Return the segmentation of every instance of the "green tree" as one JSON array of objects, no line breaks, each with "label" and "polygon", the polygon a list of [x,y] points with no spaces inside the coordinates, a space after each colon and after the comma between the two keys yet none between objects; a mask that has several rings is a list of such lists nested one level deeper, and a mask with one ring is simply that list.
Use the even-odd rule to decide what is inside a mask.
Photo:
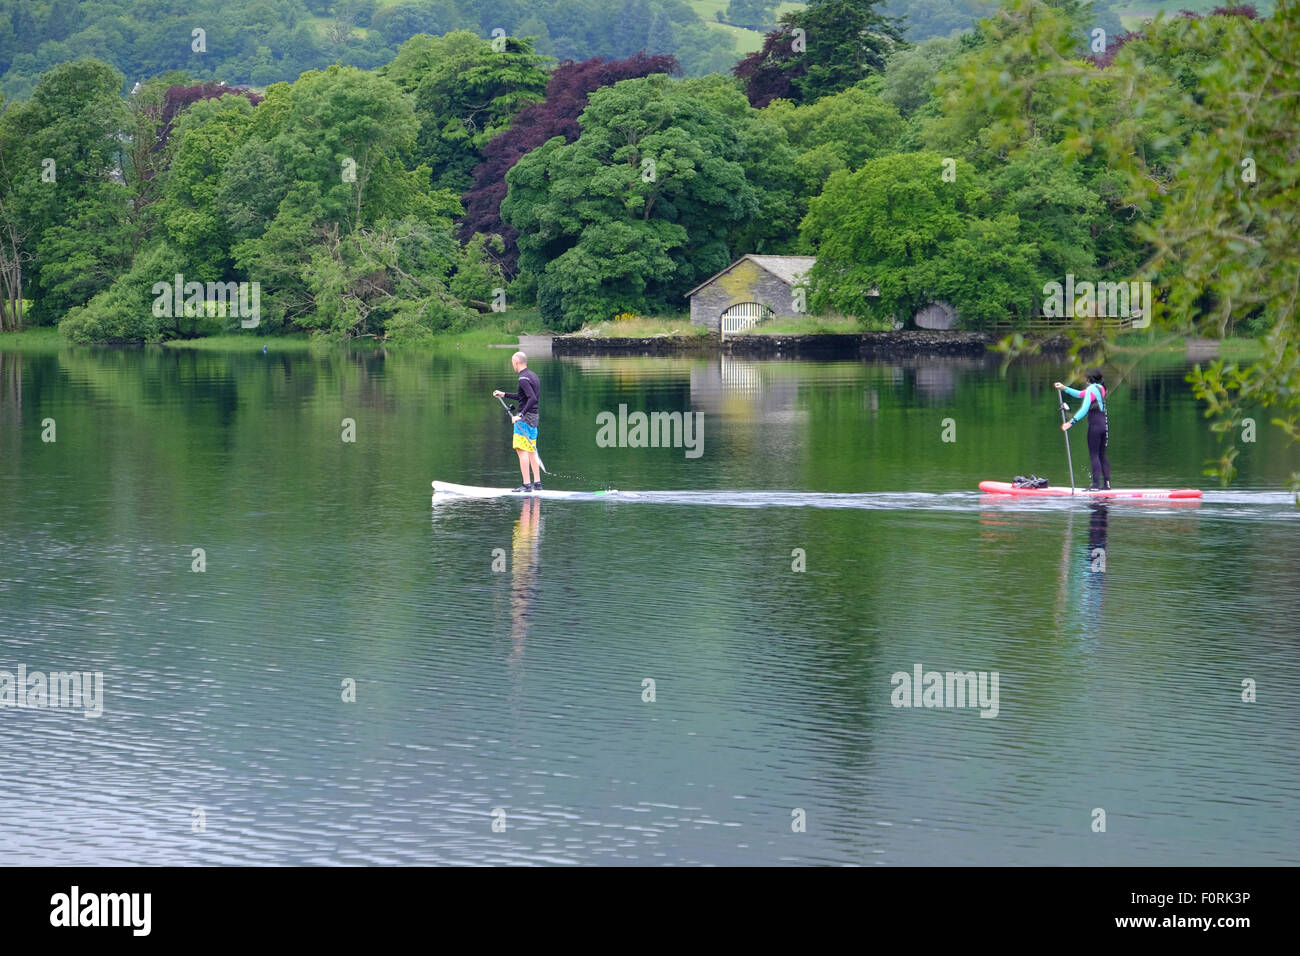
[{"label": "green tree", "polygon": [[[434,273],[413,274],[409,284],[382,282],[365,271],[402,270],[402,251],[384,244],[441,250],[448,274],[456,261],[451,220],[462,211],[454,193],[427,190],[428,168],[406,169],[402,160],[412,154],[418,125],[410,100],[390,79],[337,65],[324,71],[305,73],[294,85],[275,84],[253,113],[246,138],[221,169],[215,195],[217,215],[226,221],[233,242],[232,259],[242,277],[262,284],[264,323],[271,330],[287,324],[335,335],[377,334],[405,290],[436,289]],[[204,189],[211,190],[211,170],[201,180]],[[203,222],[196,235],[211,237]]]},{"label": "green tree", "polygon": [[520,231],[520,267],[536,285],[538,307],[552,328],[568,329],[624,311],[655,312],[680,310],[684,291],[730,262],[742,241],[746,252],[768,232],[780,232],[780,220],[770,221],[764,210],[788,218],[793,207],[788,176],[793,157],[780,127],[767,123],[721,78],[676,82],[659,74],[620,82],[593,93],[579,121],[583,133],[570,145],[558,136],[530,153],[508,173],[509,192],[501,207],[504,219]]},{"label": "green tree", "polygon": [[[1297,318],[1297,278],[1300,274],[1300,165],[1296,160],[1296,144],[1300,139],[1300,2],[1279,0],[1274,17],[1258,20],[1233,16],[1158,21],[1148,29],[1148,40],[1125,45],[1109,70],[1127,115],[1141,116],[1169,101],[1169,90],[1148,79],[1153,50],[1170,49],[1184,66],[1200,59],[1193,91],[1181,95],[1186,141],[1175,160],[1166,164],[1142,152],[1138,123],[1113,124],[1097,136],[1124,176],[1129,202],[1160,204],[1164,212],[1158,223],[1140,223],[1138,233],[1153,250],[1141,273],[1166,292],[1157,305],[1155,321],[1164,327],[1218,338],[1230,333],[1238,323],[1250,323],[1264,336],[1264,358],[1250,364],[1218,363],[1194,371],[1191,380],[1224,445],[1223,454],[1206,469],[1226,483],[1235,475],[1236,441],[1242,419],[1256,408],[1271,410],[1273,422],[1294,441],[1300,441],[1300,322]],[[1185,91],[1192,84],[1186,75],[1176,73],[1167,83]],[[1300,495],[1300,473],[1292,476],[1292,486]]]},{"label": "green tree", "polygon": [[472,170],[482,159],[482,148],[509,125],[510,119],[522,108],[543,99],[548,75],[543,68],[546,58],[534,53],[529,40],[505,38],[503,50],[495,51],[491,42],[466,31],[456,31],[444,37],[417,36],[408,41],[384,73],[402,89],[412,94],[419,123],[415,159],[433,170],[432,185],[462,193],[472,185]]},{"label": "green tree", "polygon": [[775,24],[774,14],[779,0],[730,0],[726,10],[726,22],[753,30],[763,30]]},{"label": "green tree", "polygon": [[859,84],[839,93],[823,97],[810,105],[798,106],[788,100],[776,99],[763,110],[763,115],[786,130],[791,146],[799,153],[795,168],[801,195],[805,201],[818,193],[829,174],[840,169],[857,169],[867,160],[893,151],[906,126],[897,109]]},{"label": "green tree", "polygon": [[904,42],[895,20],[875,10],[883,0],[810,0],[805,7],[781,15],[779,29],[767,35],[762,48],[739,62],[733,72],[744,84],[751,104],[761,108],[775,98],[785,98],[803,104],[847,88],[869,76],[883,72],[888,56]]},{"label": "green tree", "polygon": [[490,308],[497,290],[506,288],[506,281],[497,257],[504,251],[504,242],[498,234],[490,237],[481,234],[476,234],[461,248],[456,272],[449,283],[450,290],[458,300],[481,310]]},{"label": "green tree", "polygon": [[966,159],[991,190],[990,215],[1013,213],[1019,216],[1024,237],[1034,240],[1042,282],[1085,270],[1096,280],[1124,281],[1141,262],[1145,251],[1134,225],[1159,218],[1159,199],[1131,201],[1114,169],[1121,158],[1100,143],[1099,133],[1116,126],[1132,130],[1138,150],[1156,162],[1176,156],[1178,102],[1168,96],[1144,115],[1127,115],[1103,71],[1080,55],[1089,13],[1083,6],[1070,3],[1050,4],[1037,0],[1006,0],[995,17],[982,21],[975,35],[958,43],[956,53],[935,77],[935,96],[913,115],[921,143],[942,155]]},{"label": "green tree", "polygon": [[957,41],[947,38],[932,38],[916,46],[895,51],[888,59],[884,74],[881,97],[894,105],[904,117],[910,116],[932,98],[935,79],[956,53],[958,46]]},{"label": "green tree", "polygon": [[904,35],[909,42],[920,43],[931,38],[945,38],[958,31],[970,30],[977,20],[995,14],[998,7],[998,0],[889,0],[885,5],[885,13],[902,18]]},{"label": "green tree", "polygon": [[23,328],[24,322],[25,283],[34,253],[31,248],[30,237],[35,226],[29,213],[29,193],[35,186],[30,172],[39,163],[15,120],[21,112],[10,109],[0,113],[0,294],[0,331]]},{"label": "green tree", "polygon": [[1062,280],[1067,272],[1086,277],[1095,275],[1098,268],[1099,237],[1114,224],[1112,211],[1087,179],[1088,171],[1081,163],[1065,155],[1060,148],[1036,142],[1010,159],[990,180],[988,209],[1000,215],[1015,215],[1019,225],[1019,237],[1034,248],[1037,274],[1033,281],[1040,288],[1047,281]]},{"label": "green tree", "polygon": [[[242,149],[252,127],[254,108],[243,95],[230,95],[195,103],[179,117],[172,133],[174,155],[159,204],[159,217],[164,231],[170,242],[194,263],[190,268],[196,279],[214,280],[229,271],[232,240],[230,206],[224,207],[218,202],[224,174],[231,159]],[[274,208],[263,211],[269,220]],[[274,180],[269,174],[259,181]]]},{"label": "green tree", "polygon": [[[124,221],[129,194],[122,173],[121,133],[128,125],[126,107],[121,98],[122,75],[100,61],[86,60],[61,64],[42,76],[30,100],[14,104],[4,114],[0,145],[5,176],[3,210],[9,238],[3,262],[7,270],[22,270],[6,284],[33,299],[31,318],[38,323],[51,323],[110,283],[113,275],[130,260],[119,251],[129,238]],[[79,271],[74,275],[65,264],[74,260]]]},{"label": "green tree", "polygon": [[428,339],[434,332],[465,325],[474,315],[453,297],[447,285],[458,250],[448,221],[440,229],[410,216],[394,221],[387,220],[344,236],[330,232],[314,249],[303,276],[312,294],[313,310],[310,327],[335,336],[381,336],[399,340]]},{"label": "green tree", "polygon": [[982,167],[991,166],[1037,138],[1064,144],[1076,154],[1087,150],[1089,138],[1106,119],[1083,92],[1100,72],[1082,60],[1083,22],[1039,0],[1005,0],[995,16],[980,22],[980,42],[970,47],[938,79],[935,92],[943,111],[924,126],[925,146],[948,153],[956,152]]},{"label": "green tree", "polygon": [[155,243],[136,257],[135,262],[108,287],[97,293],[87,303],[71,308],[59,323],[61,333],[71,341],[82,343],[120,343],[151,342],[192,331],[202,322],[202,318],[167,318],[153,315],[154,284],[161,281],[170,282],[173,275],[186,269],[185,260],[164,243]]},{"label": "green tree", "polygon": [[936,153],[892,155],[869,161],[858,172],[833,172],[820,196],[813,200],[801,231],[806,248],[819,257],[810,275],[810,304],[814,310],[832,309],[865,319],[891,318],[906,323],[917,310],[936,300],[952,303],[964,325],[977,328],[1006,317],[1029,314],[1038,307],[1034,247],[1019,236],[1019,222],[1014,213],[982,217],[989,198],[969,169],[957,164],[955,177],[944,177],[944,157]]}]

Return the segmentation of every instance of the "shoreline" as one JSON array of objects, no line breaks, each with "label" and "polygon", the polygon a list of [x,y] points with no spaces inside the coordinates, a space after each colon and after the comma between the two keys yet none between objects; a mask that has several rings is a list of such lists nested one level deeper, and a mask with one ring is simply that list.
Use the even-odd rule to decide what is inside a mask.
[{"label": "shoreline", "polygon": [[[600,336],[563,335],[551,337],[551,353],[556,356],[635,355],[643,356],[713,354],[753,357],[829,357],[879,358],[922,355],[945,356],[983,356],[998,339],[991,334],[970,332],[890,331],[884,332],[737,335],[724,340],[711,336],[604,337]],[[1062,337],[1058,350],[1068,350],[1068,341]]]},{"label": "shoreline", "polygon": [[[997,333],[919,330],[740,334],[722,341],[715,335],[689,334],[660,334],[637,336],[615,336],[508,331],[498,326],[486,326],[441,334],[423,342],[392,343],[374,339],[325,341],[301,334],[271,335],[219,335],[154,343],[83,345],[67,341],[53,325],[0,332],[0,350],[40,352],[66,349],[156,348],[221,352],[255,352],[268,345],[272,351],[389,350],[429,353],[522,348],[531,354],[582,357],[612,356],[645,357],[735,356],[758,359],[769,358],[882,359],[931,356],[976,357],[996,353]],[[1259,339],[1233,338],[1222,340],[1191,339],[1171,332],[1151,337],[1128,335],[1110,341],[1109,349],[1118,354],[1181,354],[1193,362],[1219,358],[1232,362],[1253,362],[1263,357],[1264,348]],[[1057,334],[1035,339],[1038,353],[1058,357],[1070,350],[1069,336]]]}]

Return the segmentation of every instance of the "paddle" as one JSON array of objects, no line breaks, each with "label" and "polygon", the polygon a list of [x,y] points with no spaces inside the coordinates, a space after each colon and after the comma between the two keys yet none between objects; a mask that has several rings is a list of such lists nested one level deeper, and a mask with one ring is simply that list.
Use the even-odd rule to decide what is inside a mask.
[{"label": "paddle", "polygon": [[[1075,486],[1072,463],[1072,458],[1069,440],[1069,431],[1065,429],[1064,434],[1067,453],[1067,460],[1069,467],[1071,482],[1071,495],[1075,495]],[[1065,424],[1068,407],[1064,400],[1060,389],[1058,389],[1058,400],[1059,401],[1063,424]]]},{"label": "paddle", "polygon": [[[546,468],[538,452],[533,452],[537,455],[537,459],[540,469],[543,473],[550,474],[550,472]],[[513,419],[514,415],[510,408],[500,396],[493,396],[498,398],[498,400]]]}]

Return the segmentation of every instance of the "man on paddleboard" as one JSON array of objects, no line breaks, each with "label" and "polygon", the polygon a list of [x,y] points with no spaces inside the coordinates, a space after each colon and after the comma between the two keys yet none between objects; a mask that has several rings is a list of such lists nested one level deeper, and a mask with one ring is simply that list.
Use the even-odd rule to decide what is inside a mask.
[{"label": "man on paddleboard", "polygon": [[[512,444],[518,455],[522,479],[522,486],[512,490],[518,494],[543,491],[536,442],[538,437],[540,384],[538,376],[527,367],[527,355],[521,351],[514,353],[511,360],[513,368],[518,374],[518,391],[511,394],[497,389],[493,393],[494,397],[511,399],[519,403],[516,414],[512,415],[513,431]],[[530,467],[533,481],[529,481]]]},{"label": "man on paddleboard", "polygon": [[1083,401],[1074,417],[1062,424],[1062,430],[1066,431],[1086,416],[1088,420],[1087,440],[1090,454],[1092,478],[1091,490],[1111,490],[1109,464],[1106,452],[1108,440],[1108,418],[1104,402],[1106,394],[1101,370],[1094,368],[1086,371],[1087,386],[1081,392],[1057,382],[1053,386],[1075,398],[1082,397]]}]

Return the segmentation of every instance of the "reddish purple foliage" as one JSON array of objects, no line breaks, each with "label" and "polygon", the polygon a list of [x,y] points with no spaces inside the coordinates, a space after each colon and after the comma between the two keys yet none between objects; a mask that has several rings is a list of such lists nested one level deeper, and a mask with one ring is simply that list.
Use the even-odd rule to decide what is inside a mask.
[{"label": "reddish purple foliage", "polygon": [[1130,41],[1145,39],[1145,34],[1139,30],[1134,32],[1125,32],[1108,38],[1107,45],[1104,52],[1090,55],[1088,59],[1098,68],[1105,69],[1111,66],[1121,48]]},{"label": "reddish purple foliage", "polygon": [[555,136],[563,136],[566,142],[573,142],[581,134],[577,119],[586,107],[590,92],[624,79],[638,78],[658,73],[679,74],[680,68],[674,56],[650,55],[640,52],[623,60],[596,57],[580,62],[564,61],[551,73],[544,101],[526,107],[513,118],[509,128],[496,136],[483,148],[484,160],[475,168],[473,184],[462,198],[466,214],[460,226],[462,238],[467,239],[476,233],[501,235],[506,247],[500,262],[508,274],[513,274],[517,260],[516,231],[501,220],[500,206],[507,193],[506,174],[526,154]]},{"label": "reddish purple foliage", "polygon": [[245,87],[231,87],[221,83],[211,81],[191,86],[172,85],[165,94],[158,140],[157,149],[165,147],[170,137],[174,121],[178,115],[194,103],[203,100],[216,98],[226,94],[244,95],[255,107],[264,98]]},{"label": "reddish purple foliage", "polygon": [[733,69],[733,75],[743,82],[751,106],[761,109],[777,98],[798,99],[794,84],[795,79],[806,73],[804,57],[797,57],[793,50],[794,34],[783,27],[772,31],[766,35],[761,49],[741,59]]},{"label": "reddish purple foliage", "polygon": [[1249,4],[1230,4],[1230,5],[1214,8],[1211,12],[1211,16],[1237,16],[1254,20],[1259,18],[1258,12],[1254,6]]}]

